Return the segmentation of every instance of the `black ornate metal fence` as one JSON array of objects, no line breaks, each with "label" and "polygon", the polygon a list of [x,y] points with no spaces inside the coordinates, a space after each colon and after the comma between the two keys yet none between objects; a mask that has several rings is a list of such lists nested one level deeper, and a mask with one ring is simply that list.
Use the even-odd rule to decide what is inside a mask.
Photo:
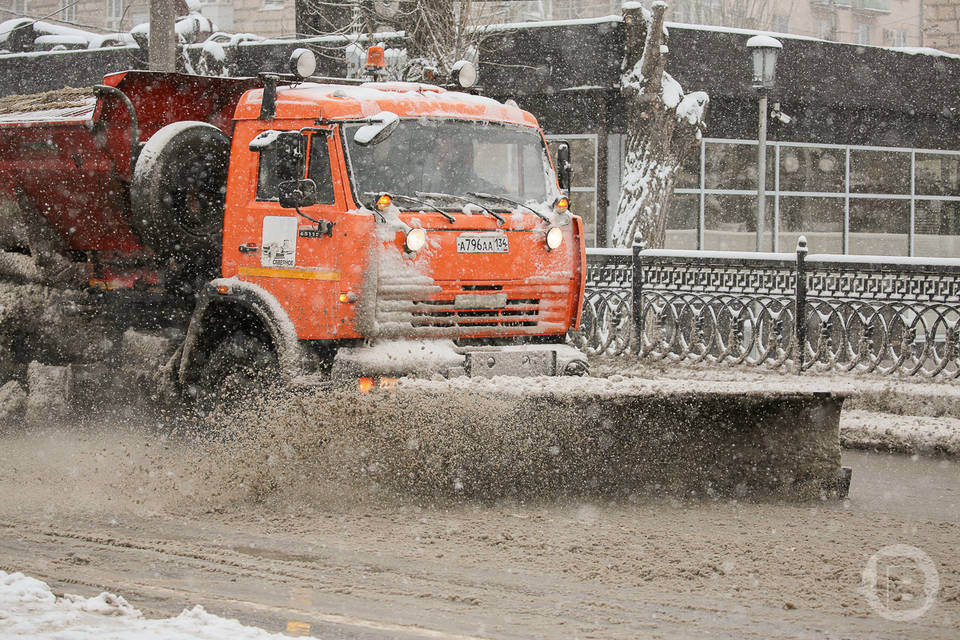
[{"label": "black ornate metal fence", "polygon": [[633,317],[633,249],[588,249],[586,293],[582,311],[580,330],[569,334],[570,341],[586,353],[618,356],[630,352],[634,340]]},{"label": "black ornate metal fence", "polygon": [[[770,367],[960,378],[960,260],[827,255],[808,255],[802,238],[796,254],[778,254],[653,250],[588,250],[588,275],[581,330],[570,335],[571,342],[590,353],[611,355],[634,354],[646,359],[757,365]],[[798,324],[796,309],[803,309],[803,321]]]}]

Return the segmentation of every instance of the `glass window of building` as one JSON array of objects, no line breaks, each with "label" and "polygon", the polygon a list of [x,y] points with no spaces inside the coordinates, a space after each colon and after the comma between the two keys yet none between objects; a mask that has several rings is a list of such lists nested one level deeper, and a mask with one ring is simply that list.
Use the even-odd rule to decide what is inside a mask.
[{"label": "glass window of building", "polygon": [[960,258],[960,202],[935,200],[931,201],[920,201],[916,203],[914,246],[915,254],[921,256]]},{"label": "glass window of building", "polygon": [[[757,196],[706,194],[704,208],[704,249],[709,250],[740,251],[754,251],[756,243]],[[766,202],[764,227],[766,231],[762,246],[771,247],[774,198],[768,197]]]},{"label": "glass window of building", "polygon": [[781,191],[793,192],[844,193],[845,175],[845,154],[844,149],[783,146],[780,152],[779,178]]},{"label": "glass window of building", "polygon": [[698,146],[690,151],[684,159],[676,174],[675,188],[699,188],[700,184],[700,147]]},{"label": "glass window of building", "polygon": [[[960,257],[960,152],[794,143],[771,141],[768,145],[766,219],[762,244],[765,250],[793,252],[799,235],[806,235],[812,252],[903,256]],[[738,140],[707,139],[684,161],[676,177],[675,193],[668,206],[666,248],[692,249],[754,251],[756,246],[756,144]],[[777,247],[772,247],[772,233],[776,233]],[[704,176],[700,176],[701,157]]]},{"label": "glass window of building", "polygon": [[876,150],[865,150],[853,149],[850,155],[850,189],[851,193],[876,194],[910,194],[911,155],[908,151]]},{"label": "glass window of building", "polygon": [[693,194],[674,194],[668,202],[665,247],[672,249],[697,250],[698,242],[700,196]]},{"label": "glass window of building", "polygon": [[77,2],[74,0],[61,0],[60,5],[60,11],[59,16],[61,20],[68,22],[75,22],[77,18],[77,10],[76,12]]},{"label": "glass window of building", "polygon": [[910,200],[858,198],[850,201],[849,236],[849,254],[859,254],[893,256],[905,256],[908,251],[908,233],[910,217]]},{"label": "glass window of building", "polygon": [[781,251],[793,251],[800,235],[806,235],[810,252],[823,253],[843,253],[844,198],[837,197],[781,196],[779,203],[779,246]]},{"label": "glass window of building", "polygon": [[946,196],[960,196],[960,155],[954,155],[927,153],[916,153],[916,194],[921,195]]}]

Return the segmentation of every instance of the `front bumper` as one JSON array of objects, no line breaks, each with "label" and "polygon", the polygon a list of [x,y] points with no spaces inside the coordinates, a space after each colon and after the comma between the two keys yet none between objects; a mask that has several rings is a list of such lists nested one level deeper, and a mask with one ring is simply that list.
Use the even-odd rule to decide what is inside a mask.
[{"label": "front bumper", "polygon": [[340,348],[332,367],[332,377],[341,379],[364,377],[400,377],[410,375],[425,377],[437,375],[449,378],[463,376],[475,377],[583,375],[588,368],[585,355],[572,346],[564,344],[457,347],[449,340],[380,340],[370,345]]}]

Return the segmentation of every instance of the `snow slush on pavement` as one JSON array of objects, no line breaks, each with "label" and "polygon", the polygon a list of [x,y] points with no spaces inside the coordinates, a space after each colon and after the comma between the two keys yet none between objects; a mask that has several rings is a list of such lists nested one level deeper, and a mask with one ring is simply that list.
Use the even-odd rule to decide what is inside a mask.
[{"label": "snow slush on pavement", "polygon": [[265,73],[256,78],[221,78],[132,71],[112,74],[90,90],[6,98],[0,103],[0,252],[2,337],[5,415],[37,424],[91,404],[90,399],[175,400],[214,416],[227,398],[248,396],[271,384],[298,390],[258,401],[230,421],[232,440],[295,459],[332,443],[377,482],[423,494],[480,496],[654,491],[819,496],[834,490],[840,473],[838,419],[842,396],[777,389],[753,390],[732,385],[693,388],[586,377],[586,358],[563,341],[579,325],[585,284],[585,236],[582,220],[569,210],[570,160],[566,145],[551,160],[542,131],[530,112],[469,92],[476,76],[463,63],[447,87],[414,83],[311,81],[315,63],[309,50],[296,49],[290,61],[292,73]]}]

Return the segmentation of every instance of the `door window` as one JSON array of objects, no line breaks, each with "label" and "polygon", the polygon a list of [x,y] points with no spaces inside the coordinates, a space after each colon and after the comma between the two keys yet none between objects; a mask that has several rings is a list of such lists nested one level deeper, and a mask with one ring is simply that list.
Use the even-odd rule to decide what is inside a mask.
[{"label": "door window", "polygon": [[321,132],[314,132],[311,137],[309,157],[308,178],[313,180],[317,186],[318,204],[331,204],[335,201],[327,136]]}]

